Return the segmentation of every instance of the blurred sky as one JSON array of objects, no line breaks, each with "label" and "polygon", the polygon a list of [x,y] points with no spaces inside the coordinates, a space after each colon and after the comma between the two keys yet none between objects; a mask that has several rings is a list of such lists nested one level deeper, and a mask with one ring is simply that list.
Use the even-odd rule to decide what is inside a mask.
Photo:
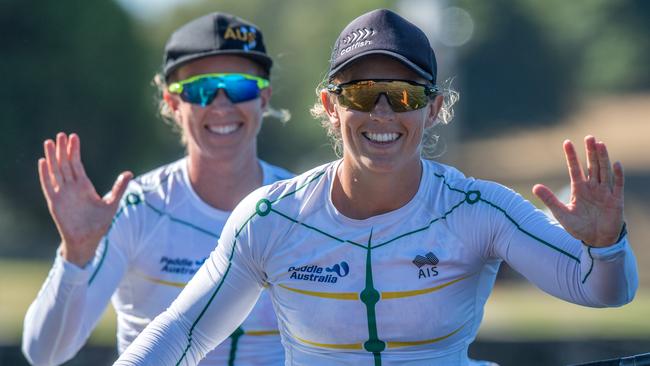
[{"label": "blurred sky", "polygon": [[182,5],[186,5],[197,2],[197,0],[115,0],[115,1],[137,19],[149,22],[154,22],[162,16],[164,16],[178,6]]}]

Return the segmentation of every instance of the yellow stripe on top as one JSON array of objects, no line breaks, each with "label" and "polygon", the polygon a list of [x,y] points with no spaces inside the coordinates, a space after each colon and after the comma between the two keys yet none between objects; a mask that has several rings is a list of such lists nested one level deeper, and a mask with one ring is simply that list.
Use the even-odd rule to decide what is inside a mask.
[{"label": "yellow stripe on top", "polygon": [[150,281],[155,283],[174,287],[183,288],[185,287],[187,283],[181,282],[176,282],[168,281],[152,277],[142,274],[140,274],[142,277]]},{"label": "yellow stripe on top", "polygon": [[460,331],[466,324],[466,323],[455,330],[448,334],[443,336],[431,339],[425,340],[416,341],[398,342],[392,342],[390,341],[386,343],[388,348],[397,348],[413,346],[428,344],[435,343],[446,339],[452,336]]},{"label": "yellow stripe on top", "polygon": [[276,330],[271,330],[261,331],[263,330],[257,331],[249,331],[245,330],[244,333],[244,335],[255,336],[261,336],[276,335],[280,334],[280,332]]},{"label": "yellow stripe on top", "polygon": [[[431,339],[416,341],[406,341],[399,342],[397,341],[393,342],[389,341],[386,343],[387,348],[398,348],[421,345],[429,344],[438,342],[446,339],[452,336],[460,331],[467,323],[465,323],[455,330],[446,335],[439,337]],[[303,343],[318,347],[325,348],[336,349],[359,350],[363,350],[363,343],[343,344],[332,344],[315,342],[306,340],[293,335],[291,336]]]},{"label": "yellow stripe on top", "polygon": [[294,335],[291,336],[293,337],[301,342],[314,346],[323,348],[340,349],[357,350],[361,350],[364,348],[363,347],[362,343],[348,344],[335,344],[319,343],[306,340],[301,338]]},{"label": "yellow stripe on top", "polygon": [[304,290],[293,288],[280,284],[279,286],[290,291],[296,292],[304,295],[316,297],[327,298],[342,300],[359,300],[359,293],[351,293],[343,292],[339,293],[333,292],[320,292],[314,291]]},{"label": "yellow stripe on top", "polygon": [[475,274],[470,274],[470,275],[456,279],[451,281],[434,287],[423,289],[406,291],[402,291],[382,292],[381,297],[382,300],[402,298],[415,296],[429,293],[434,292],[441,289],[466,279],[474,275]]},{"label": "yellow stripe on top", "polygon": [[[434,287],[422,289],[405,291],[395,291],[381,292],[381,299],[384,300],[411,297],[437,291],[466,279],[474,275],[475,274],[470,274],[470,275],[456,279]],[[360,300],[360,296],[358,293],[346,292],[322,292],[298,289],[279,284],[279,286],[290,291],[309,296],[342,300]]]}]

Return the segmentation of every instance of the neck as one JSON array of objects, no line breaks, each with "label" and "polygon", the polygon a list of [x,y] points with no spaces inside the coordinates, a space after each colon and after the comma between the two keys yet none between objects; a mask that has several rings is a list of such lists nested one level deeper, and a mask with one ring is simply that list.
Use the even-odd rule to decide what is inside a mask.
[{"label": "neck", "polygon": [[255,150],[253,153],[238,158],[221,160],[190,153],[188,157],[188,171],[189,179],[193,189],[204,202],[215,208],[226,211],[232,211],[243,198],[255,189],[262,185],[263,177],[262,169],[257,159]]},{"label": "neck", "polygon": [[383,172],[374,172],[360,167],[353,162],[348,161],[344,158],[338,169],[333,183],[332,200],[338,211],[353,219],[365,219],[401,208],[409,202],[418,191],[422,172],[421,164],[419,160],[397,171]]}]

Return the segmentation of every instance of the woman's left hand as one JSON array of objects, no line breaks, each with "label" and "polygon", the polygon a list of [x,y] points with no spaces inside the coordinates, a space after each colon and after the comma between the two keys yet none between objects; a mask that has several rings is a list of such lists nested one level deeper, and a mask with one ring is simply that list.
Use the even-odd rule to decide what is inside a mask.
[{"label": "woman's left hand", "polygon": [[562,203],[547,186],[537,184],[533,187],[532,191],[550,210],[561,225],[574,237],[593,247],[606,247],[616,243],[621,232],[624,221],[623,210],[623,199],[624,177],[622,164],[618,161],[611,166],[606,146],[603,142],[597,142],[593,136],[586,136],[584,141],[587,157],[588,176],[585,175],[577,156],[573,143],[566,139],[563,145],[569,173],[571,180],[571,198],[568,204]]}]

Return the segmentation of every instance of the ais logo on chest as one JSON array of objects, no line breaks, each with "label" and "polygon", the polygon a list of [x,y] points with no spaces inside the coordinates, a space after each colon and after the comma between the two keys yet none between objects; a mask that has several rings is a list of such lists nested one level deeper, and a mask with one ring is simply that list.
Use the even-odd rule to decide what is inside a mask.
[{"label": "ais logo on chest", "polygon": [[439,274],[436,267],[439,262],[439,260],[432,252],[428,252],[425,256],[417,255],[412,262],[418,267],[418,279],[427,278],[433,277]]}]

